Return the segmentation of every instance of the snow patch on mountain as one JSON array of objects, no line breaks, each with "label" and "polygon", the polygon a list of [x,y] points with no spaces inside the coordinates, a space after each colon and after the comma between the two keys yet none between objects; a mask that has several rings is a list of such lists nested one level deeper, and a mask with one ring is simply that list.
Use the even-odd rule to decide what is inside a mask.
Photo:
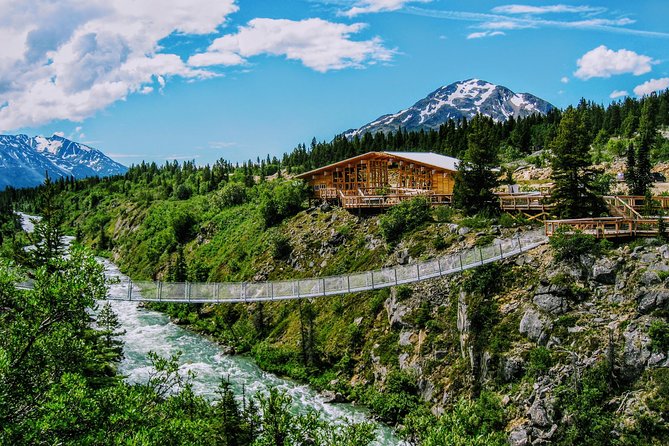
[{"label": "snow patch on mountain", "polygon": [[516,118],[525,117],[538,113],[545,114],[555,107],[546,101],[528,93],[521,93],[517,94],[503,86],[496,85],[480,79],[470,79],[441,87],[433,92],[410,107],[393,114],[384,115],[356,130],[354,129],[345,132],[346,137],[352,137],[366,133],[397,131],[400,127],[407,130],[434,129],[451,120],[470,119],[479,113],[489,116],[496,121],[505,121],[512,117]]},{"label": "snow patch on mountain", "polygon": [[17,187],[31,187],[41,184],[47,174],[53,179],[72,176],[79,178],[97,176],[101,177],[122,174],[128,171],[126,167],[112,160],[99,151],[89,146],[72,141],[56,135],[49,137],[40,136],[32,137],[25,135],[0,135],[0,191],[8,186]]}]

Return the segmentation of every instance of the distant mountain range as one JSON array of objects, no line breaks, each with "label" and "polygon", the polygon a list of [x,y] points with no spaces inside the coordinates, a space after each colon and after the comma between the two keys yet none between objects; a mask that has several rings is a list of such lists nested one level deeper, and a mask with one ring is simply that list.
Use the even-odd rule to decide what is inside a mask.
[{"label": "distant mountain range", "polygon": [[515,93],[508,88],[478,79],[470,79],[444,86],[436,90],[410,107],[393,114],[384,115],[358,129],[352,129],[345,132],[345,136],[352,137],[366,133],[396,131],[400,128],[410,131],[424,129],[435,129],[452,119],[459,120],[464,117],[470,119],[479,113],[492,117],[496,121],[507,121],[512,115],[514,118],[525,117],[536,113],[545,114],[555,107],[548,102],[529,93]]},{"label": "distant mountain range", "polygon": [[77,143],[56,135],[49,137],[38,136],[32,137],[25,135],[0,135],[0,191],[8,186],[19,188],[36,186],[44,181],[46,172],[53,179],[72,176],[78,179],[86,177],[97,176],[102,177],[125,173],[127,168],[111,159],[98,150],[83,144]]}]

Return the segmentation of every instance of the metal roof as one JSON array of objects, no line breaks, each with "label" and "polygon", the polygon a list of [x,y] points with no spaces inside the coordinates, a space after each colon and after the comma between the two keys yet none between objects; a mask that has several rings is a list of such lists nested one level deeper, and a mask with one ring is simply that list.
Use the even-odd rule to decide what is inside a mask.
[{"label": "metal roof", "polygon": [[460,160],[455,158],[431,152],[384,152],[384,153],[417,162],[417,163],[424,164],[436,167],[453,171],[457,171]]},{"label": "metal roof", "polygon": [[397,158],[444,170],[457,171],[457,167],[460,162],[458,159],[430,152],[369,152],[347,159],[343,160],[296,175],[296,178],[307,178],[314,174],[331,169],[338,166],[354,163],[360,160],[383,157],[388,157]]}]

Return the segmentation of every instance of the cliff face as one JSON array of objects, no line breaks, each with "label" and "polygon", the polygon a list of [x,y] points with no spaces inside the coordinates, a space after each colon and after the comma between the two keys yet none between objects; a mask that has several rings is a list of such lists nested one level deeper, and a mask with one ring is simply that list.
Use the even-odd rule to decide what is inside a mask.
[{"label": "cliff face", "polygon": [[[491,394],[501,403],[499,421],[494,428],[513,444],[608,444],[614,440],[623,444],[664,443],[668,436],[669,350],[669,244],[641,241],[557,261],[554,249],[546,245],[515,258],[460,275],[377,291],[299,301],[260,304],[207,306],[167,305],[160,307],[181,322],[230,346],[230,352],[249,352],[264,369],[306,381],[331,395],[333,400],[353,399],[368,404],[379,417],[391,423],[405,423],[405,416],[423,404],[435,414],[452,414],[463,400],[487,401]],[[190,275],[209,270],[208,280],[261,280],[326,275],[365,270],[432,257],[530,229],[514,221],[489,222],[455,218],[456,223],[430,221],[393,244],[386,243],[379,230],[379,216],[357,217],[339,208],[319,207],[303,211],[267,231],[258,223],[252,209],[245,206],[213,211],[209,202],[187,202],[193,213],[202,205],[213,217],[204,216],[183,251]],[[163,202],[147,207],[112,202],[107,227],[113,230],[113,254],[124,270],[138,276],[154,270],[157,278],[166,278],[178,254],[153,247],[168,230],[157,222],[183,203]],[[75,218],[82,228],[98,216],[83,213]]]}]

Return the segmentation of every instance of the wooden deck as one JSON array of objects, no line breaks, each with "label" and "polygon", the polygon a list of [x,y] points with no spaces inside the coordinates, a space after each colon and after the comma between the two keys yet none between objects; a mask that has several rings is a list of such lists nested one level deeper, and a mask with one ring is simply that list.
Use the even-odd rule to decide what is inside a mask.
[{"label": "wooden deck", "polygon": [[350,209],[384,209],[398,204],[403,201],[409,200],[416,197],[424,197],[433,205],[442,205],[451,204],[452,200],[452,195],[448,194],[438,194],[431,190],[400,188],[373,189],[369,188],[359,188],[356,190],[343,191],[332,188],[325,188],[318,191],[319,198],[330,201],[337,201],[343,208]]},{"label": "wooden deck", "polygon": [[653,237],[658,236],[659,222],[659,218],[642,218],[638,219],[621,217],[608,217],[604,218],[576,219],[554,220],[549,220],[545,221],[545,234],[550,237],[556,233],[560,228],[568,233],[572,233],[579,231],[585,234],[593,235],[597,238],[616,238],[639,237]]}]

